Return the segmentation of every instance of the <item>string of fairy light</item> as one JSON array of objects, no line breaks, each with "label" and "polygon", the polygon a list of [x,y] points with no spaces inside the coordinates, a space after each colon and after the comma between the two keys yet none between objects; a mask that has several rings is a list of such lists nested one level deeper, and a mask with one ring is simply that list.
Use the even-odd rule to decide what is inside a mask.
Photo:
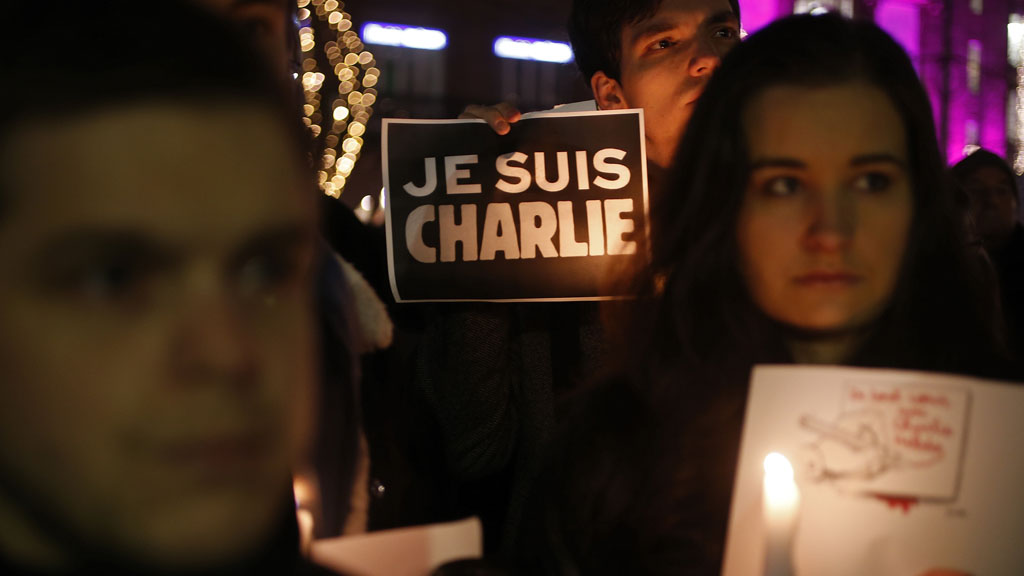
[{"label": "string of fairy light", "polygon": [[318,168],[319,185],[325,194],[338,198],[344,189],[363,147],[363,140],[377,95],[376,87],[380,74],[372,54],[366,50],[341,2],[337,0],[297,0],[301,57],[301,81],[305,98],[304,121],[317,143],[320,161]]}]

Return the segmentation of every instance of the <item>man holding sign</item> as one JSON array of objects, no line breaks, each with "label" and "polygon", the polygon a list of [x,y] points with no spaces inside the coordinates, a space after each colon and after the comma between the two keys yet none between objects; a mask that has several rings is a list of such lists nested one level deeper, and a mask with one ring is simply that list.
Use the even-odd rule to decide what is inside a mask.
[{"label": "man holding sign", "polygon": [[[424,148],[402,178],[391,173],[391,259],[404,250],[414,267],[429,267],[437,275],[434,284],[406,288],[398,279],[396,297],[427,300],[579,300],[611,296],[610,292],[566,290],[564,286],[581,281],[579,262],[646,249],[633,244],[642,239],[647,215],[635,198],[636,186],[669,166],[696,101],[722,56],[739,41],[739,7],[734,0],[641,0],[624,4],[601,0],[575,0],[569,27],[576,59],[596,98],[589,110],[643,109],[643,113],[555,118],[551,122],[585,122],[588,128],[552,128],[535,119],[512,128],[521,116],[511,105],[467,108],[462,117],[484,119],[489,127],[483,134],[445,136],[448,143]],[[423,344],[417,352],[416,388],[425,396],[441,425],[449,473],[461,483],[463,511],[483,515],[487,549],[509,551],[515,542],[521,511],[539,472],[554,419],[555,396],[590,379],[601,370],[607,341],[596,305],[580,302],[527,304],[463,304],[429,309]],[[531,131],[594,130],[568,147],[559,147],[556,134],[545,145],[523,135]],[[509,290],[529,266],[548,281],[546,294]],[[636,164],[637,154],[627,143],[630,134],[640,135],[649,161]],[[492,282],[484,272],[470,281],[460,275],[471,266],[494,269]],[[436,200],[398,212],[397,203],[430,196]],[[480,124],[447,124],[471,132],[484,127]],[[400,141],[410,150],[420,145],[407,136]],[[624,127],[598,126],[599,122],[623,122]],[[477,149],[459,149],[472,139]],[[620,209],[632,195],[632,210]],[[575,235],[561,234],[566,228],[576,228]],[[518,149],[527,140],[534,148]]]}]

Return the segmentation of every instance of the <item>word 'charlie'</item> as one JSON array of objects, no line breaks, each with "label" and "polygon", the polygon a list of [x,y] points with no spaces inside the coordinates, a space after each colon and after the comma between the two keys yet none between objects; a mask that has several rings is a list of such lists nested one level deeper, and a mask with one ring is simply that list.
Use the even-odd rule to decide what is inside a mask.
[{"label": "word 'charlie'", "polygon": [[[633,198],[586,200],[587,242],[577,241],[573,202],[563,200],[553,204],[542,201],[486,204],[482,234],[478,232],[478,207],[474,204],[461,204],[458,224],[455,217],[455,205],[423,205],[413,210],[406,221],[405,231],[406,245],[413,258],[422,263],[436,263],[438,248],[425,245],[423,232],[425,224],[438,221],[441,262],[456,262],[456,244],[462,243],[462,261],[493,260],[500,251],[506,259],[528,259],[538,257],[572,257],[635,254],[637,243],[622,238],[634,230],[634,221],[625,215],[633,211]],[[544,192],[560,192],[569,188],[572,179],[568,152],[555,152],[557,175],[552,181],[546,174],[545,152],[535,152],[531,170],[528,156],[520,151],[498,156],[494,167],[500,176],[493,185],[494,189],[507,194],[519,194],[534,185]],[[589,190],[591,186],[607,190],[618,190],[628,185],[632,175],[627,167],[609,160],[622,160],[627,153],[621,149],[605,148],[593,154],[592,167],[596,175],[592,180],[586,151],[575,151],[576,190]],[[443,157],[446,195],[478,194],[482,192],[482,184],[468,181],[472,176],[469,166],[479,163],[477,154]],[[437,158],[429,157],[424,160],[424,184],[420,187],[408,181],[402,189],[413,197],[424,197],[434,193],[438,184]],[[518,208],[518,220],[513,209]],[[558,234],[557,249],[554,237]]]}]

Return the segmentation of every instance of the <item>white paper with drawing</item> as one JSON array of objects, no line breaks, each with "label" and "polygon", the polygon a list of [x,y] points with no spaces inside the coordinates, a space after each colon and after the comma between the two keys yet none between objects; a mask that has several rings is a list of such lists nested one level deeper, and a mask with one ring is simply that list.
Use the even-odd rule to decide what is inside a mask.
[{"label": "white paper with drawing", "polygon": [[1024,574],[1024,451],[1016,443],[1024,437],[1024,386],[943,374],[827,367],[762,366],[754,369],[734,490],[723,575],[732,576],[763,575],[766,535],[762,498],[765,456],[773,451],[785,455],[793,465],[799,496],[793,559],[796,575],[877,575],[914,576],[936,567],[992,576]]}]

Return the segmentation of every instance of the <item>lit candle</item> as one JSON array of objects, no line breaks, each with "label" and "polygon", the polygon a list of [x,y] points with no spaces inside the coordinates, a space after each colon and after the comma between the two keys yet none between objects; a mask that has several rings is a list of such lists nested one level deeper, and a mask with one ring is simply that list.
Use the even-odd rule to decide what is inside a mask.
[{"label": "lit candle", "polygon": [[800,505],[800,495],[794,480],[793,468],[786,457],[778,453],[771,453],[764,459],[764,487],[763,508],[766,537],[764,576],[792,576],[794,572],[792,561],[793,545]]},{"label": "lit candle", "polygon": [[295,500],[297,526],[298,524],[300,553],[304,556],[309,558],[314,532],[314,518],[312,512],[308,509],[304,507],[310,502],[311,487],[308,479],[298,475],[293,478],[293,492]]}]

